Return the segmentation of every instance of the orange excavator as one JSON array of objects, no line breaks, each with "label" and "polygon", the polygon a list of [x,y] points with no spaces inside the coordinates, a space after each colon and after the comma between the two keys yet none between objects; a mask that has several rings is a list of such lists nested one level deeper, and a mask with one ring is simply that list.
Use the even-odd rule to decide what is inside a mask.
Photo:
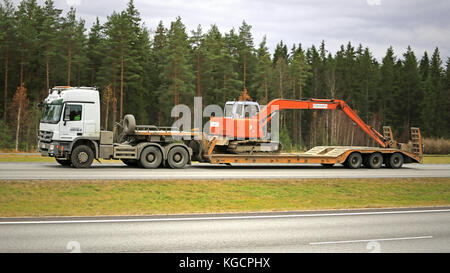
[{"label": "orange excavator", "polygon": [[[230,101],[226,103],[223,117],[210,116],[210,133],[208,138],[199,145],[192,145],[195,154],[199,154],[199,161],[222,164],[232,164],[239,163],[252,164],[256,163],[311,164],[319,163],[326,167],[339,163],[351,168],[358,168],[362,165],[371,168],[380,168],[382,164],[392,168],[399,168],[404,163],[418,163],[422,161],[422,140],[419,128],[411,127],[411,145],[397,143],[393,138],[392,129],[388,126],[383,126],[383,135],[364,122],[344,101],[335,99],[312,99],[302,100],[274,99],[262,108],[257,102],[250,101],[248,96],[238,101]],[[340,110],[344,113],[381,147],[329,146],[321,146],[315,147],[304,153],[281,153],[281,144],[266,137],[268,124],[277,112],[288,109],[308,110]]]},{"label": "orange excavator", "polygon": [[261,110],[259,105],[255,102],[247,101],[235,101],[227,102],[225,108],[225,117],[211,117],[211,134],[218,136],[241,140],[254,139],[262,139],[264,135],[264,128],[272,118],[278,111],[289,109],[314,110],[341,110],[357,125],[383,148],[397,148],[395,142],[381,134],[372,127],[368,125],[342,100],[328,99],[312,99],[304,100],[274,99]]}]

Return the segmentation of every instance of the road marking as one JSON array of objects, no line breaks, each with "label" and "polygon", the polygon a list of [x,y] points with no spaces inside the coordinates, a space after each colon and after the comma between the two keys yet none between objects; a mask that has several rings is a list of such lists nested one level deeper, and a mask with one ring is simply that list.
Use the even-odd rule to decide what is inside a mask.
[{"label": "road marking", "polygon": [[72,224],[95,223],[118,223],[141,222],[155,222],[178,221],[194,221],[217,220],[241,220],[264,219],[289,218],[323,217],[344,216],[380,215],[399,214],[429,213],[450,212],[450,209],[440,209],[435,210],[422,210],[400,211],[389,211],[367,212],[331,213],[315,214],[298,214],[276,215],[265,215],[243,216],[228,216],[206,217],[189,217],[167,218],[154,218],[144,219],[140,218],[128,219],[114,219],[70,220],[60,220],[38,221],[18,221],[0,222],[0,225],[17,225],[40,224]]},{"label": "road marking", "polygon": [[321,242],[317,242],[309,243],[309,245],[317,245],[336,244],[357,243],[366,242],[371,242],[390,241],[410,240],[423,239],[430,239],[434,237],[432,236],[419,236],[417,237],[411,237],[391,238],[376,239],[358,240],[339,241]]}]

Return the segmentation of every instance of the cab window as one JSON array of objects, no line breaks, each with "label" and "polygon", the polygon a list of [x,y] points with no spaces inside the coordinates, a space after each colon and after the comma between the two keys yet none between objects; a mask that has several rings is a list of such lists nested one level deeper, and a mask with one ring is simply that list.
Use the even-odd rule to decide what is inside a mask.
[{"label": "cab window", "polygon": [[82,115],[82,106],[80,105],[66,105],[64,119],[64,121],[81,121]]}]

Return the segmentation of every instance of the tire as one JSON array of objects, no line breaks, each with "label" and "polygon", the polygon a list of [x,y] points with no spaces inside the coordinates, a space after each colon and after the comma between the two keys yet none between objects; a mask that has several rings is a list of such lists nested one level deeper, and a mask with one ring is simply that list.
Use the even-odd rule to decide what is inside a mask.
[{"label": "tire", "polygon": [[334,165],[335,164],[325,163],[321,163],[321,165],[325,168],[332,168]]},{"label": "tire", "polygon": [[147,169],[152,169],[157,168],[161,165],[163,158],[163,157],[162,153],[158,147],[152,146],[147,146],[141,153],[140,157],[139,162],[141,166]]},{"label": "tire", "polygon": [[90,167],[93,161],[94,157],[94,153],[90,147],[85,145],[80,145],[75,148],[72,152],[71,157],[71,162],[74,168],[86,168]]},{"label": "tire", "polygon": [[189,160],[189,154],[185,148],[181,146],[175,146],[169,150],[167,161],[168,165],[172,168],[180,169],[185,167]]},{"label": "tire", "polygon": [[123,124],[124,130],[124,132],[128,135],[132,135],[135,133],[136,125],[135,117],[133,115],[129,114],[127,115],[125,115]]},{"label": "tire", "polygon": [[364,158],[363,163],[365,167],[373,169],[378,169],[382,167],[383,161],[383,156],[379,153],[374,153],[369,155],[368,155]]},{"label": "tire", "polygon": [[61,159],[55,158],[57,162],[58,163],[63,166],[70,166],[72,164],[71,161],[72,160]]},{"label": "tire", "polygon": [[389,157],[386,162],[387,167],[394,169],[396,169],[401,168],[404,162],[404,159],[402,154],[400,153],[395,153],[390,156]]},{"label": "tire", "polygon": [[121,159],[121,161],[125,164],[130,167],[137,167],[138,165],[138,160],[134,159]]},{"label": "tire", "polygon": [[344,163],[345,167],[352,169],[357,169],[361,167],[362,163],[362,157],[360,153],[354,152],[349,155]]}]

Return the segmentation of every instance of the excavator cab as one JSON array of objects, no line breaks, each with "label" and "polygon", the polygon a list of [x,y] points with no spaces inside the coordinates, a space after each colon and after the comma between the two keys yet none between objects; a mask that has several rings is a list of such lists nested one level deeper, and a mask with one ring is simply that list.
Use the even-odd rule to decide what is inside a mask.
[{"label": "excavator cab", "polygon": [[226,102],[224,111],[225,113],[225,117],[238,119],[239,118],[250,118],[254,117],[258,114],[260,110],[260,106],[257,102],[247,101],[230,101]]}]

